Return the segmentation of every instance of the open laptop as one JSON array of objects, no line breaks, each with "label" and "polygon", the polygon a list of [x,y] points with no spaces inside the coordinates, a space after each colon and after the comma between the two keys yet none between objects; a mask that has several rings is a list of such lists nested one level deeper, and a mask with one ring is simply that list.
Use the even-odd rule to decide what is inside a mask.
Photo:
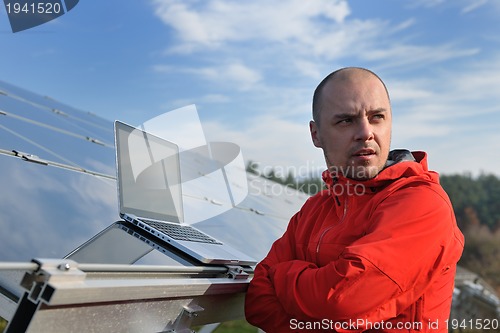
[{"label": "open laptop", "polygon": [[193,227],[184,223],[179,149],[177,145],[134,127],[119,121],[115,121],[115,137],[117,172],[117,182],[120,216],[126,221],[142,229],[152,236],[172,246],[182,252],[205,264],[226,264],[253,265],[257,263],[255,259],[239,251]]}]

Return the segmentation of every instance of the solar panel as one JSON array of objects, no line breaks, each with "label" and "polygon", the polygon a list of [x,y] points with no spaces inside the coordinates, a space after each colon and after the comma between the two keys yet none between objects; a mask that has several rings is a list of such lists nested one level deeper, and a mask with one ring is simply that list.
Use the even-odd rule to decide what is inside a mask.
[{"label": "solar panel", "polygon": [[[104,229],[118,219],[118,207],[116,199],[113,123],[92,113],[81,111],[48,97],[31,92],[0,81],[0,162],[2,166],[0,181],[10,191],[2,191],[0,199],[0,225],[3,231],[0,236],[0,261],[22,261],[37,257],[62,257]],[[265,193],[270,181],[248,173],[248,182],[252,187],[249,195],[232,210],[231,202],[216,192],[211,196],[203,195],[203,182],[192,185],[183,197],[185,209],[192,220],[197,222],[196,227],[242,251],[262,258],[274,240],[283,233],[290,217],[298,210],[307,197],[297,192],[276,191],[277,184],[273,184],[275,193]],[[198,174],[205,168],[190,161],[182,165],[186,174]],[[160,255],[152,254],[143,258],[140,263],[162,264]],[[196,212],[211,212],[217,215],[206,220]]]}]

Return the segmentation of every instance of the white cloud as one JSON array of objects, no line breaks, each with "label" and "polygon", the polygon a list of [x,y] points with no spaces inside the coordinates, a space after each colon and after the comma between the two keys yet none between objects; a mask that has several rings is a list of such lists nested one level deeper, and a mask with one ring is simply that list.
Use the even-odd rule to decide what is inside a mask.
[{"label": "white cloud", "polygon": [[430,82],[426,81],[425,83],[420,80],[409,81],[407,80],[402,81],[400,80],[386,80],[386,85],[387,85],[392,103],[401,103],[417,101],[425,99],[430,99],[434,96],[433,92],[428,89],[428,85]]},{"label": "white cloud", "polygon": [[394,108],[393,147],[407,147],[428,151],[433,162],[430,166],[443,173],[462,173],[469,170],[477,176],[481,171],[498,174],[500,155],[496,153],[500,150],[498,128],[500,121],[500,108],[499,98],[494,87],[500,86],[500,55],[496,55],[491,58],[462,66],[459,70],[442,70],[434,75],[422,74],[422,78],[407,78],[403,81],[389,80],[389,89],[392,93]]},{"label": "white cloud", "polygon": [[362,57],[371,61],[387,61],[387,64],[382,66],[383,67],[391,68],[405,66],[422,66],[462,57],[470,57],[478,54],[480,50],[477,48],[473,48],[459,49],[450,44],[445,44],[432,46],[420,45],[422,46],[403,44],[392,42],[387,48],[376,49],[371,52],[363,53]]},{"label": "white cloud", "polygon": [[310,77],[315,79],[319,79],[322,78],[322,74],[320,69],[317,63],[303,59],[296,59],[295,62],[295,67],[297,68],[298,72],[302,74],[303,76]]},{"label": "white cloud", "polygon": [[479,8],[488,3],[488,0],[475,0],[468,4],[463,8],[462,9],[462,13],[465,14],[473,11]]},{"label": "white cloud", "polygon": [[[364,63],[383,64],[378,68],[393,68],[413,66],[423,66],[457,58],[475,56],[480,50],[476,47],[463,47],[453,40],[433,45],[411,43],[411,37],[403,35],[411,27],[418,27],[419,21],[415,18],[404,18],[400,23],[376,18],[359,19],[354,16],[346,0],[329,1],[320,0],[300,1],[268,1],[262,0],[247,2],[212,0],[203,1],[153,0],[156,15],[168,26],[175,30],[175,38],[169,46],[169,53],[180,52],[201,56],[202,61],[219,62],[219,66],[192,70],[192,73],[202,74],[205,78],[238,85],[245,90],[266,84],[269,75],[276,77],[285,76],[290,73],[299,73],[302,78],[320,78],[325,68],[332,69],[335,63]],[[171,71],[171,66],[155,66],[156,71]],[[425,6],[436,5],[440,3],[425,1]]]},{"label": "white cloud", "polygon": [[153,0],[156,15],[165,23],[176,30],[181,41],[190,45],[197,44],[204,46],[216,47],[228,42],[243,41],[258,39],[281,42],[292,39],[309,39],[308,32],[317,25],[312,23],[323,20],[341,23],[349,13],[349,8],[346,1],[342,0],[323,1],[313,0],[306,1],[292,0],[286,2],[280,1],[256,0],[251,2],[207,1]]},{"label": "white cloud", "polygon": [[409,4],[409,8],[422,7],[432,9],[438,7],[459,8],[461,14],[468,14],[476,10],[481,7],[488,6],[496,10],[500,9],[499,2],[496,0],[455,0],[451,1],[441,0],[415,0]]},{"label": "white cloud", "polygon": [[415,6],[434,7],[442,4],[446,2],[446,0],[414,0],[411,5],[414,6]]},{"label": "white cloud", "polygon": [[256,71],[248,67],[238,63],[234,63],[224,67],[221,73],[217,73],[218,75],[221,74],[228,80],[236,83],[241,82],[245,85],[252,85],[256,83],[261,80],[261,75]]},{"label": "white cloud", "polygon": [[394,27],[393,30],[395,32],[401,31],[409,28],[413,26],[417,23],[417,20],[414,18],[412,18],[402,22]]},{"label": "white cloud", "polygon": [[211,81],[221,82],[227,85],[235,86],[240,89],[245,90],[250,88],[259,82],[261,79],[260,73],[240,63],[229,63],[229,64],[213,67],[207,67],[194,70],[194,72]]},{"label": "white cloud", "polygon": [[488,104],[492,106],[499,106],[498,97],[497,87],[500,87],[500,54],[496,54],[490,58],[471,64],[459,71],[450,73],[443,78],[450,85],[449,89],[452,89],[457,95],[449,97],[451,101],[458,96],[463,102],[473,102],[476,107],[482,104]]},{"label": "white cloud", "polygon": [[290,121],[273,115],[257,116],[242,128],[234,128],[229,125],[218,122],[209,122],[203,123],[204,130],[209,141],[228,141],[236,143],[241,147],[243,156],[247,162],[251,160],[260,164],[260,168],[269,170],[270,167],[290,170],[292,172],[299,171],[301,176],[307,175],[310,172],[316,172],[324,169],[325,164],[324,159],[320,150],[313,146],[310,136],[308,122],[300,123]]},{"label": "white cloud", "polygon": [[404,79],[388,78],[386,81],[393,103],[407,111],[413,108],[420,113],[424,112],[434,116],[441,115],[445,112],[453,110],[453,118],[462,118],[474,115],[482,115],[500,111],[497,91],[493,87],[500,87],[500,54],[474,62],[464,63],[459,70],[450,69],[432,73],[424,72],[419,76],[408,77]]},{"label": "white cloud", "polygon": [[203,97],[199,100],[203,103],[226,103],[230,101],[230,97],[225,95],[219,94],[207,94],[209,95],[201,96]]},{"label": "white cloud", "polygon": [[[428,151],[432,162],[431,167],[443,173],[452,173],[470,171],[475,175],[481,171],[498,173],[496,166],[500,164],[500,155],[492,152],[500,151],[498,125],[500,121],[500,108],[494,87],[500,86],[500,55],[476,65],[469,65],[460,71],[444,70],[433,75],[422,73],[420,77],[416,76],[403,79],[387,78],[388,86],[392,97],[394,109],[393,148],[408,148]],[[292,166],[297,168],[305,165],[314,166],[309,169],[321,169],[324,164],[321,151],[313,147],[309,136],[306,117],[299,120],[285,120],[285,113],[280,113],[278,109],[270,109],[267,115],[255,117],[242,128],[232,128],[228,125],[210,122],[207,127],[207,136],[236,142],[242,146],[244,157],[248,160],[260,161],[262,166]],[[305,114],[311,108],[307,103],[296,106],[294,114]],[[299,95],[298,91],[294,93],[287,91],[283,95]],[[288,110],[287,106],[283,106],[283,110]]]},{"label": "white cloud", "polygon": [[[244,127],[234,128],[227,124],[211,123],[209,133],[220,139],[228,139],[241,145],[245,158],[260,161],[267,165],[303,165],[305,161],[314,161],[318,166],[323,164],[322,153],[311,145],[307,127],[312,92],[319,80],[334,68],[347,65],[360,65],[373,68],[386,79],[396,113],[394,136],[396,145],[427,148],[438,155],[444,171],[458,167],[445,165],[446,160],[453,160],[462,149],[472,153],[474,144],[467,145],[466,140],[475,141],[471,131],[481,131],[481,137],[486,142],[497,138],[493,127],[483,128],[476,122],[471,122],[474,113],[492,115],[500,111],[495,87],[500,86],[500,57],[487,59],[487,50],[483,50],[480,43],[468,44],[459,36],[428,36],[420,17],[400,16],[400,21],[393,16],[364,18],[357,18],[346,1],[262,1],[244,2],[212,0],[201,1],[180,1],[154,0],[159,18],[176,31],[176,40],[170,47],[170,51],[192,52],[192,57],[202,57],[202,63],[217,63],[217,66],[197,66],[174,69],[201,76],[223,88],[230,86],[248,92],[248,99],[254,102],[255,114],[245,116]],[[481,0],[449,2],[438,0],[422,0],[414,3],[413,7],[425,7],[431,10],[453,9],[456,17],[462,8],[465,14],[487,4]],[[471,170],[477,170],[483,163],[490,164],[489,157],[479,156],[466,165]],[[186,22],[172,17],[174,10],[189,18]],[[474,64],[476,58],[481,58],[482,63]],[[157,70],[173,70],[169,66]],[[189,25],[189,20],[195,22],[194,27]],[[238,97],[233,95],[230,100],[235,101]],[[418,13],[408,11],[408,16]]]},{"label": "white cloud", "polygon": [[[247,66],[239,62],[224,62],[223,64],[219,64],[215,66],[210,66],[195,68],[185,68],[168,65],[157,64],[152,67],[153,71],[160,73],[172,73],[176,72],[192,74],[205,79],[205,80],[217,82],[224,86],[230,86],[242,90],[246,90],[251,88],[257,84],[262,80],[262,76],[258,71]],[[212,95],[213,98],[216,95]],[[219,99],[221,95],[218,95]]]},{"label": "white cloud", "polygon": [[175,71],[175,67],[168,65],[153,65],[152,68],[154,72],[163,73],[168,73],[174,71]]}]

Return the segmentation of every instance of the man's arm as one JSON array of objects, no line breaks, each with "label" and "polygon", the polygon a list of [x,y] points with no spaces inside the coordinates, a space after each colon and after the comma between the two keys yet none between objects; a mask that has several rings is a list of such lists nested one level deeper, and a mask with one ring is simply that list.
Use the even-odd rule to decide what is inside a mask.
[{"label": "man's arm", "polygon": [[269,275],[269,268],[282,262],[287,262],[295,258],[295,249],[293,244],[294,234],[294,230],[300,211],[290,221],[287,230],[282,237],[275,242],[264,260],[257,265],[254,272],[254,276],[250,284],[246,295],[245,304],[245,314],[248,322],[269,332],[287,332],[290,325],[290,321],[291,317],[287,314],[282,305],[276,296],[275,287]]},{"label": "man's arm", "polygon": [[450,265],[456,264],[462,252],[463,244],[460,235],[455,235],[456,229],[451,206],[448,199],[440,192],[427,186],[403,188],[383,201],[374,212],[366,235],[348,246],[339,258],[320,268],[308,262],[296,260],[278,263],[269,269],[269,275],[275,289],[277,297],[288,314],[295,318],[305,318],[310,317],[338,321],[362,318],[369,319],[374,322],[394,317],[416,301],[430,284],[434,278]]}]

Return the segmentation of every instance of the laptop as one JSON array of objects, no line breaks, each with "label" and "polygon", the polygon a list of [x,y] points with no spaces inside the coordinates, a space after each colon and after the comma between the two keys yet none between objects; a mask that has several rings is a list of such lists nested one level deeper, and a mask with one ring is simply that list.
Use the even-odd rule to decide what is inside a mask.
[{"label": "laptop", "polygon": [[119,121],[115,121],[115,136],[118,198],[120,215],[124,220],[145,231],[151,237],[150,241],[156,239],[167,244],[204,264],[253,265],[257,263],[255,259],[237,250],[194,227],[184,223],[179,147],[177,145],[137,128]]}]

